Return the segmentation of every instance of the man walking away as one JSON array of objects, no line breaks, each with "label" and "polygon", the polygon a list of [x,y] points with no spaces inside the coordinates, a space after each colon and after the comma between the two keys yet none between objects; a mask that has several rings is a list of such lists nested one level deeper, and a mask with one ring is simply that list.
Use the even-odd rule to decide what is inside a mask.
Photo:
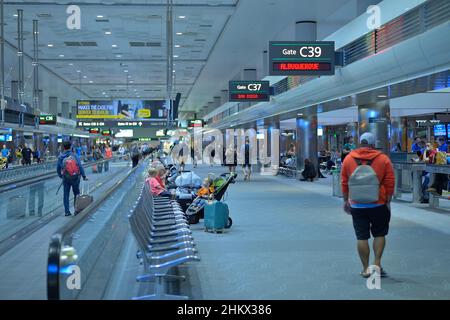
[{"label": "man walking away", "polygon": [[70,189],[72,189],[74,196],[74,201],[75,203],[76,196],[80,194],[79,186],[80,184],[80,176],[82,176],[84,180],[87,180],[84,169],[78,156],[71,151],[71,142],[66,140],[63,144],[64,152],[59,156],[57,166],[57,172],[58,176],[62,179],[62,183],[64,188],[64,194],[63,198],[65,210],[65,216],[70,216],[71,214],[69,205],[69,201]]},{"label": "man walking away", "polygon": [[371,232],[374,238],[373,245],[375,257],[374,265],[378,267],[382,277],[386,274],[382,268],[381,261],[382,256],[385,245],[385,237],[388,233],[391,214],[390,202],[394,191],[394,187],[395,179],[391,161],[386,155],[375,149],[375,136],[371,133],[364,133],[360,138],[360,148],[353,151],[346,157],[343,164],[341,173],[343,197],[344,197],[344,211],[352,215],[354,227],[357,239],[357,248],[363,266],[363,270],[360,275],[367,278],[371,275],[369,267],[370,250],[368,241]]},{"label": "man walking away", "polygon": [[32,150],[27,146],[29,145],[24,145],[26,146],[22,149],[23,165],[31,165],[31,158],[33,153]]},{"label": "man walking away", "polygon": [[137,166],[139,162],[140,153],[139,149],[137,145],[135,145],[132,147],[131,154],[132,162],[132,166],[133,168]]}]

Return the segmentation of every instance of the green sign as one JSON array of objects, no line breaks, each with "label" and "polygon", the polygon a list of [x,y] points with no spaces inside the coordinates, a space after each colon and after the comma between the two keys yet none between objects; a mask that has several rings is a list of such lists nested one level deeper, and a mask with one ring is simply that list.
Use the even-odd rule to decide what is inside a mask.
[{"label": "green sign", "polygon": [[56,125],[57,121],[57,116],[55,115],[40,115],[39,118],[39,124],[42,125]]}]

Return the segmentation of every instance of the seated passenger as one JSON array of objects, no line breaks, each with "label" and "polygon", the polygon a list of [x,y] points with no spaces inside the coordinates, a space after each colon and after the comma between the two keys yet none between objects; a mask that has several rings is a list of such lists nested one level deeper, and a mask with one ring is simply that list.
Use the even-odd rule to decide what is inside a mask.
[{"label": "seated passenger", "polygon": [[198,196],[209,196],[214,193],[215,189],[214,188],[213,182],[214,182],[211,176],[209,176],[203,180],[202,188],[198,190],[197,195]]},{"label": "seated passenger", "polygon": [[167,173],[166,169],[162,166],[158,166],[157,169],[157,174],[156,178],[160,183],[164,189],[166,186],[166,181]]},{"label": "seated passenger", "polygon": [[[429,189],[427,191],[435,195],[443,196],[442,195],[442,191],[447,188],[448,180],[448,176],[447,174],[439,173],[435,173],[434,175],[434,179],[433,183]],[[434,163],[439,165],[443,165],[446,163],[440,163],[438,159],[442,158],[441,153],[444,153],[444,162],[446,162],[446,155],[448,151],[448,147],[446,142],[444,138],[439,136],[438,141],[438,147],[436,151],[436,155],[434,158]]]},{"label": "seated passenger", "polygon": [[303,179],[300,180],[303,181],[309,181],[313,182],[315,177],[316,177],[316,170],[314,165],[309,159],[305,159],[304,162],[304,169],[302,173]]},{"label": "seated passenger", "polygon": [[171,193],[165,189],[165,188],[161,183],[159,178],[158,180],[158,169],[154,168],[151,168],[148,173],[149,176],[146,181],[149,185],[152,195],[156,196],[171,197]]}]

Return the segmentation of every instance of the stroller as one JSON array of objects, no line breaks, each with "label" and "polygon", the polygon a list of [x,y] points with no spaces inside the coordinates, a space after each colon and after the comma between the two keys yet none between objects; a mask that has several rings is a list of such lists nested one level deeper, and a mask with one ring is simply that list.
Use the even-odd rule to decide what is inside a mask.
[{"label": "stroller", "polygon": [[[227,189],[230,184],[235,182],[237,175],[236,173],[224,173],[214,180],[215,184],[214,192],[208,196],[209,195],[205,195],[197,196],[192,203],[188,208],[186,212],[186,216],[189,224],[195,224],[199,223],[199,220],[204,218],[204,208],[207,202],[210,197],[218,201],[221,201]],[[230,228],[232,225],[232,220],[229,216],[228,221],[226,228]]]},{"label": "stroller", "polygon": [[4,157],[0,157],[0,170],[3,170],[7,168],[8,160],[8,158]]}]

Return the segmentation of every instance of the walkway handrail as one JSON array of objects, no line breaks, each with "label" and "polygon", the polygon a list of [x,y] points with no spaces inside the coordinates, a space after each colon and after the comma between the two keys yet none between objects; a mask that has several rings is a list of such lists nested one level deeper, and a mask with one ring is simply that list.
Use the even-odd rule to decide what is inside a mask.
[{"label": "walkway handrail", "polygon": [[61,264],[60,264],[63,245],[65,238],[71,236],[90,219],[92,215],[130,176],[132,174],[143,164],[142,164],[130,170],[124,177],[119,180],[96,200],[77,215],[68,223],[55,232],[50,241],[48,254],[47,277],[47,296],[49,300],[57,300],[61,299],[60,285],[59,281],[61,274]]},{"label": "walkway handrail", "polygon": [[[27,180],[23,180],[24,177],[21,177],[21,179],[17,179],[12,181],[8,181],[4,183],[0,184],[0,193],[9,190],[21,187],[43,180],[55,177],[56,173],[56,162],[51,165],[50,169],[46,172],[41,174],[35,175],[32,177],[26,175]],[[92,162],[83,163],[83,167],[86,168],[93,167],[91,166],[102,164],[108,161],[120,160],[119,155],[110,159],[103,159],[98,161]]]}]

